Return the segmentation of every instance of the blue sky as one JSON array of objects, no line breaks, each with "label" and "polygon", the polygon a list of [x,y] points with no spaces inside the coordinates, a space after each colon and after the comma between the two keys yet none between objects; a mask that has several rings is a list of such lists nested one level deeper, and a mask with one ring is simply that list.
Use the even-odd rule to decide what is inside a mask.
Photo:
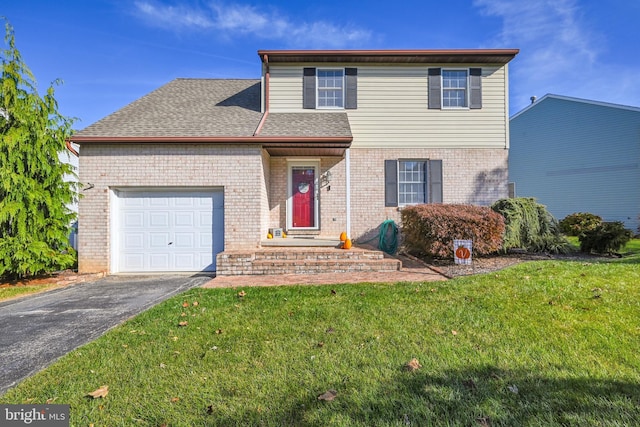
[{"label": "blue sky", "polygon": [[40,93],[44,93],[51,82],[58,78],[65,82],[55,90],[62,115],[79,118],[74,127],[81,129],[177,77],[220,78],[258,78],[261,72],[257,49],[435,49],[458,48],[517,48],[522,51],[510,64],[510,109],[512,115],[527,106],[532,95],[540,97],[549,93],[640,107],[640,0],[428,0],[378,1],[324,0],[320,2],[284,1],[210,0],[6,0],[0,10],[15,29],[17,47],[36,77]]}]

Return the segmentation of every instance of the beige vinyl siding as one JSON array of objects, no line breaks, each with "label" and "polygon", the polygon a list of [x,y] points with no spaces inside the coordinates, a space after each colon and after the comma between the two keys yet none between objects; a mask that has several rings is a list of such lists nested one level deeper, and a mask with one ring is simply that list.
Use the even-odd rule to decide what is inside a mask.
[{"label": "beige vinyl siding", "polygon": [[[508,147],[506,97],[506,67],[472,64],[435,64],[405,65],[395,64],[385,65],[347,64],[358,69],[358,108],[354,110],[344,110],[348,115],[354,140],[351,148],[411,148],[418,147],[503,148]],[[482,67],[482,99],[483,105],[481,109],[452,109],[436,110],[427,108],[427,70],[434,67],[466,69],[476,67]],[[270,94],[270,112],[317,112],[323,110],[306,110],[302,108],[302,65],[291,66],[279,65],[271,67]],[[308,64],[308,66],[335,68],[336,64]]]}]

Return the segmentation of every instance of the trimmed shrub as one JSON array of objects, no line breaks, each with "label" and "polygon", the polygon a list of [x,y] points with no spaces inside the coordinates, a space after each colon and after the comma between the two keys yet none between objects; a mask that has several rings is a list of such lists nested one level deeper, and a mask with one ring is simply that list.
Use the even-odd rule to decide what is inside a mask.
[{"label": "trimmed shrub", "polygon": [[618,252],[633,236],[632,231],[624,228],[623,222],[619,221],[613,222],[603,222],[596,229],[587,231],[579,236],[580,246],[580,251],[588,253],[594,252],[601,254]]},{"label": "trimmed shrub", "polygon": [[499,251],[502,245],[502,236],[504,232],[504,218],[487,207],[468,205],[425,204],[406,207],[401,212],[403,237],[405,248],[410,252],[438,258],[453,258],[453,239],[464,239],[473,241],[473,253],[478,256],[487,255]]},{"label": "trimmed shrub", "polygon": [[585,232],[595,230],[602,222],[602,218],[597,215],[589,213],[574,213],[567,216],[559,222],[560,231],[570,236],[578,236]]},{"label": "trimmed shrub", "polygon": [[491,207],[496,212],[502,215],[505,221],[505,234],[503,240],[503,251],[515,248],[524,249],[530,252],[540,252],[565,253],[571,251],[571,246],[567,239],[561,234],[555,218],[549,213],[544,205],[538,204],[534,198],[510,198],[497,200]]}]

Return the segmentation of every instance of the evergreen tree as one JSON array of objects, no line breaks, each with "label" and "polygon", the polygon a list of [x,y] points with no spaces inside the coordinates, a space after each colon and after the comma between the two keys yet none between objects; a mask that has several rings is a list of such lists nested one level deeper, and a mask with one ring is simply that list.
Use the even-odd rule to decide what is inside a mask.
[{"label": "evergreen tree", "polygon": [[0,277],[21,277],[68,268],[75,262],[75,254],[68,241],[70,226],[76,215],[66,206],[76,200],[77,183],[64,181],[65,175],[75,176],[72,166],[61,161],[59,157],[65,150],[65,140],[71,136],[73,120],[59,114],[52,84],[43,97],[38,94],[35,79],[16,48],[13,28],[6,22],[5,45],[1,52],[2,70],[0,81]]}]

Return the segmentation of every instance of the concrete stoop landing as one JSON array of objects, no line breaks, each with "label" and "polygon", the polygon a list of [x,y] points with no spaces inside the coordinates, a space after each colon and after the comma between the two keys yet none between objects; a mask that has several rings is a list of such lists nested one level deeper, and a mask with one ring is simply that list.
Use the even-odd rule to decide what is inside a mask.
[{"label": "concrete stoop landing", "polygon": [[384,253],[380,251],[355,248],[346,250],[333,247],[292,247],[268,247],[259,249],[243,251],[225,251],[217,255],[217,267],[216,276],[270,275],[301,274],[342,273],[353,272],[396,272],[402,269],[402,263],[399,259],[385,258]]}]

